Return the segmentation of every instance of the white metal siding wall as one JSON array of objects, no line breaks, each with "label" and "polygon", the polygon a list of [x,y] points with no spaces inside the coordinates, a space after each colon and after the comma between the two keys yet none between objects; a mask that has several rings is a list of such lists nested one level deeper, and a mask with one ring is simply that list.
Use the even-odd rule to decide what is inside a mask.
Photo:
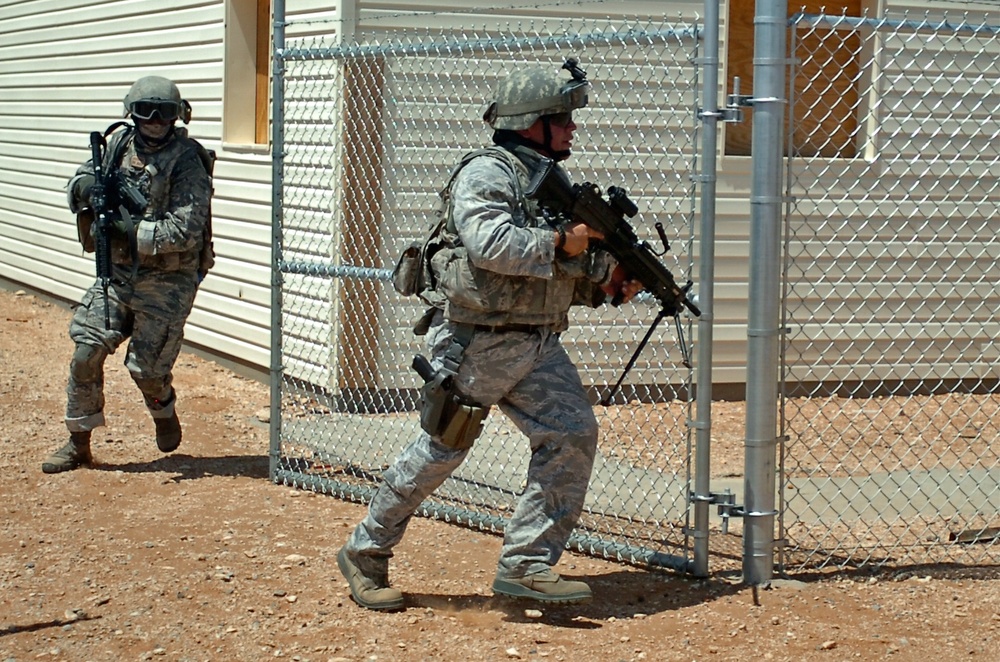
[{"label": "white metal siding wall", "polygon": [[[1000,248],[989,228],[1000,207],[995,174],[996,149],[984,136],[997,135],[995,77],[989,74],[1000,57],[1000,44],[990,36],[934,27],[936,20],[931,18],[925,31],[902,28],[898,33],[889,27],[865,35],[875,46],[871,69],[878,69],[870,112],[867,153],[854,161],[798,160],[792,166],[793,196],[800,201],[791,215],[793,240],[804,271],[795,270],[789,284],[799,290],[790,297],[798,311],[792,317],[794,365],[789,365],[789,381],[810,379],[833,383],[856,378],[863,365],[867,381],[945,380],[941,365],[949,362],[964,379],[989,379],[996,374],[996,287],[983,275],[993,272]],[[799,59],[811,57],[808,49],[799,49]],[[850,320],[841,327],[835,322],[850,315]]]},{"label": "white metal siding wall", "polygon": [[76,301],[94,280],[93,256],[83,254],[76,238],[75,220],[67,207],[64,186],[79,164],[89,157],[87,135],[122,118],[122,99],[133,81],[146,74],[164,75],[175,81],[195,109],[190,134],[218,153],[213,221],[217,264],[202,286],[185,332],[187,341],[264,371],[269,364],[271,156],[265,152],[236,152],[221,147],[223,3],[182,0],[163,5],[125,1],[94,3],[89,0],[38,0],[8,4],[0,8],[0,277],[69,301]]},{"label": "white metal siding wall", "polygon": [[[265,370],[269,364],[270,250],[270,153],[224,149],[221,143],[223,1],[180,0],[164,5],[122,0],[98,3],[88,0],[33,0],[0,4],[0,276],[72,302],[93,280],[93,260],[79,250],[74,222],[65,205],[64,183],[87,154],[86,134],[119,118],[123,94],[136,77],[153,72],[174,78],[195,108],[191,134],[219,152],[214,209],[217,265],[203,286],[187,328],[187,340]],[[716,252],[715,383],[743,383],[749,228],[749,167],[744,159],[721,159]],[[370,0],[358,3],[358,14],[366,25],[404,31],[413,26],[498,25],[534,24],[557,10],[583,16],[672,17],[687,21],[703,13],[703,0],[597,2],[504,11],[486,0],[428,4],[415,0]],[[336,9],[321,0],[289,0],[289,19],[329,14]],[[956,10],[977,9],[933,0],[889,3],[894,11]]]}]

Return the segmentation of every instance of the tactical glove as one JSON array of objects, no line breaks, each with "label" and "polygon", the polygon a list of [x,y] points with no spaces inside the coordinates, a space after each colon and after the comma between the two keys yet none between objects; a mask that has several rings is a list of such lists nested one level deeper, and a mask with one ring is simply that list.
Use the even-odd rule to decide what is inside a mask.
[{"label": "tactical glove", "polygon": [[114,235],[122,237],[128,237],[130,233],[135,233],[135,222],[127,219],[116,213],[111,218],[112,225],[114,229]]},{"label": "tactical glove", "polygon": [[73,193],[76,199],[82,203],[82,206],[91,206],[91,202],[90,197],[96,180],[93,175],[82,175],[74,182]]},{"label": "tactical glove", "polygon": [[[126,220],[118,213],[109,215],[110,226],[108,229],[112,238],[127,238],[130,234],[134,234],[136,230],[136,221],[132,221],[130,229],[130,223]],[[90,234],[96,241],[97,237],[96,234],[98,230],[98,223],[94,222],[91,226]]]}]

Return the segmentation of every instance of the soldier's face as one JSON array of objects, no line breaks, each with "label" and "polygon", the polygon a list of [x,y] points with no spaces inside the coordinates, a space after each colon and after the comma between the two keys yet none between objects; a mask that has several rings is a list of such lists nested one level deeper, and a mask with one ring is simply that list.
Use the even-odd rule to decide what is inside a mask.
[{"label": "soldier's face", "polygon": [[155,141],[163,139],[167,134],[174,121],[165,121],[157,117],[153,119],[145,120],[136,119],[136,123],[139,131],[144,137]]},{"label": "soldier's face", "polygon": [[552,138],[551,149],[555,152],[569,151],[571,148],[573,135],[577,126],[573,120],[571,113],[567,112],[549,116]]},{"label": "soldier's face", "polygon": [[545,144],[552,153],[567,153],[571,150],[573,136],[577,126],[573,120],[570,112],[547,116],[551,139],[546,143],[545,119],[540,118],[525,132],[528,138],[540,144]]}]

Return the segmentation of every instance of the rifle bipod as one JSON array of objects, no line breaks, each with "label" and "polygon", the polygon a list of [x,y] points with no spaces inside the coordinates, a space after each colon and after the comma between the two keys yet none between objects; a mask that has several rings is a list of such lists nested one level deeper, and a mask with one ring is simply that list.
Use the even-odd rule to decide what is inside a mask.
[{"label": "rifle bipod", "polygon": [[674,319],[678,342],[682,356],[682,365],[690,369],[692,366],[683,331],[679,310],[671,314],[665,308],[660,310],[656,317],[637,347],[618,380],[609,392],[599,403],[603,406],[609,406],[613,397],[636,362],[640,354],[650,339],[655,330],[664,317],[671,315]]}]

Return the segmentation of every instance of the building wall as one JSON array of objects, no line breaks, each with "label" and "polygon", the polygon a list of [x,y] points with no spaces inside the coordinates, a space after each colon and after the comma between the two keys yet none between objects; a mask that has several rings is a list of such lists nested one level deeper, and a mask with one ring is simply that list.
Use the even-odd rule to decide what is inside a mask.
[{"label": "building wall", "polygon": [[[195,109],[190,134],[218,153],[213,210],[217,264],[200,290],[186,329],[186,341],[208,352],[260,371],[268,369],[270,349],[271,157],[268,146],[223,143],[224,64],[227,1],[180,0],[161,5],[125,0],[96,3],[86,0],[31,0],[0,6],[0,278],[71,303],[93,282],[93,260],[78,245],[74,219],[66,207],[65,183],[89,154],[87,135],[122,118],[122,99],[133,81],[144,75],[157,74],[172,78]],[[344,13],[358,16],[363,24],[396,31],[427,23],[426,2],[359,2],[356,7],[343,7],[316,0],[290,0],[287,4],[288,34],[296,34],[297,22],[318,17],[335,20]],[[520,12],[499,12],[487,2],[456,2],[440,5],[446,12],[429,19],[446,25],[538,19],[550,10],[530,9]],[[663,10],[660,2],[596,3],[570,8],[582,14],[607,15],[610,8],[644,16]],[[691,15],[700,2],[673,3]]]},{"label": "building wall", "polygon": [[0,277],[68,301],[78,300],[95,276],[92,256],[83,254],[76,237],[75,219],[66,206],[65,182],[89,156],[88,132],[102,129],[122,118],[122,100],[132,82],[143,75],[158,74],[173,79],[194,109],[190,134],[218,153],[213,210],[217,264],[204,283],[186,329],[187,341],[261,370],[268,365],[270,315],[270,155],[267,149],[229,149],[221,143],[224,15],[224,3],[181,0],[167,4],[119,1],[96,3],[78,0],[38,0],[5,5],[0,10]]},{"label": "building wall", "polygon": [[[66,206],[64,183],[88,156],[87,134],[121,118],[121,100],[131,83],[141,75],[158,74],[173,78],[195,109],[190,133],[218,153],[214,223],[217,264],[200,291],[185,333],[188,342],[213,354],[263,372],[270,364],[271,156],[268,146],[224,143],[223,114],[227,2],[239,0],[180,0],[162,5],[126,0],[95,3],[85,0],[31,0],[0,5],[0,278],[73,302],[93,280],[93,260],[79,248],[74,221]],[[674,17],[689,22],[704,13],[701,0],[558,3],[508,11],[484,0],[440,2],[429,15],[425,2],[368,0],[344,7],[313,0],[288,0],[289,34],[317,28],[299,26],[300,19],[358,17],[360,29],[405,35],[408,29],[429,27],[539,25],[552,15],[591,17]],[[745,360],[750,158],[721,156],[718,192],[715,382],[742,383]],[[906,3],[886,2],[895,11],[911,6],[914,14],[954,7],[955,3],[910,0]],[[723,25],[723,51],[729,38]],[[869,1],[875,12],[886,9]],[[719,151],[726,140],[723,126]]]}]

